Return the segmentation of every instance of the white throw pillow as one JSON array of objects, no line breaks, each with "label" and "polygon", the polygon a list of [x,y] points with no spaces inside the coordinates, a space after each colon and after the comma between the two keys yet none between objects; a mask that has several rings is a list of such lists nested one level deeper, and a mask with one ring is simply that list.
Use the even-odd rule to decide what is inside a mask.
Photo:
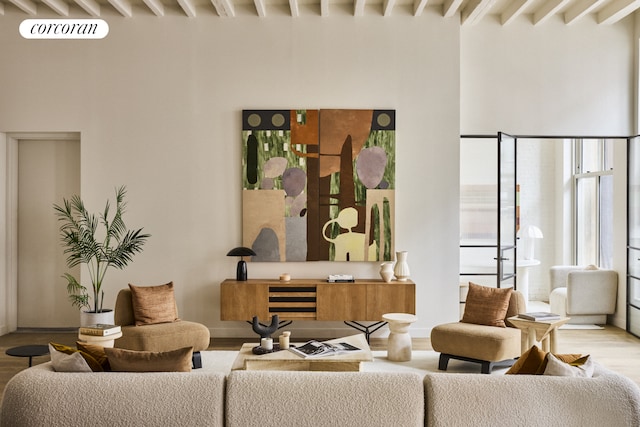
[{"label": "white throw pillow", "polygon": [[589,378],[593,376],[594,369],[594,365],[590,357],[588,357],[583,365],[573,366],[560,360],[552,354],[548,352],[548,362],[545,370],[544,375],[556,376],[585,377]]},{"label": "white throw pillow", "polygon": [[57,350],[49,343],[49,350],[53,367],[56,372],[93,372],[79,351],[71,354],[66,354]]}]

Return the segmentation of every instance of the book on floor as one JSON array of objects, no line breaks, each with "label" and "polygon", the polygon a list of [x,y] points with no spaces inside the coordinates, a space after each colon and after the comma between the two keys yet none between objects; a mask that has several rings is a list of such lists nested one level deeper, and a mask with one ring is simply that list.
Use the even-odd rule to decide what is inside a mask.
[{"label": "book on floor", "polygon": [[290,347],[289,350],[299,356],[304,358],[321,357],[329,356],[354,351],[358,351],[362,349],[345,342],[335,343],[322,342],[315,340],[311,340],[301,345],[294,347]]},{"label": "book on floor", "polygon": [[84,335],[103,336],[107,336],[115,334],[121,332],[121,327],[117,325],[103,324],[93,324],[95,325],[90,325],[79,328],[79,333]]},{"label": "book on floor", "polygon": [[526,320],[539,321],[558,320],[562,317],[558,314],[547,312],[530,312],[526,313],[522,313],[518,314],[518,317]]}]

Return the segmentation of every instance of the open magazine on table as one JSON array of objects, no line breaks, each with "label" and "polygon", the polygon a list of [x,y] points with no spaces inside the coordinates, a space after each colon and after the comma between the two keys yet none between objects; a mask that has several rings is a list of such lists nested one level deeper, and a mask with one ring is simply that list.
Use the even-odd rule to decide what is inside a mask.
[{"label": "open magazine on table", "polygon": [[322,357],[345,353],[355,351],[359,351],[362,349],[345,342],[331,343],[314,340],[311,340],[299,346],[289,348],[290,351],[303,358]]}]

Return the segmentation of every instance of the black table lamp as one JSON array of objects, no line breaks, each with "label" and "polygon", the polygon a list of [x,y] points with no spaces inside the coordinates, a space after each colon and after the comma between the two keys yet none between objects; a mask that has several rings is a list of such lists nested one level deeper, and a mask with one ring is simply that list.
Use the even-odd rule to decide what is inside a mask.
[{"label": "black table lamp", "polygon": [[245,256],[255,256],[256,254],[251,248],[243,247],[237,247],[230,250],[227,254],[227,256],[238,256],[242,258],[237,263],[236,281],[247,281],[247,268],[246,263],[243,258]]}]

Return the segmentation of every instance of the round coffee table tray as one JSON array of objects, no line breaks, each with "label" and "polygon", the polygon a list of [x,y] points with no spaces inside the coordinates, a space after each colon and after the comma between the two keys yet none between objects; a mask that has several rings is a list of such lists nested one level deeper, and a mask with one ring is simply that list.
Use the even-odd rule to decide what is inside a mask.
[{"label": "round coffee table tray", "polygon": [[[261,355],[276,352],[281,351],[281,349],[279,343],[274,343],[272,349],[266,349],[260,346],[256,346],[252,348],[252,353],[256,355]],[[294,346],[289,346],[292,347]]]}]

